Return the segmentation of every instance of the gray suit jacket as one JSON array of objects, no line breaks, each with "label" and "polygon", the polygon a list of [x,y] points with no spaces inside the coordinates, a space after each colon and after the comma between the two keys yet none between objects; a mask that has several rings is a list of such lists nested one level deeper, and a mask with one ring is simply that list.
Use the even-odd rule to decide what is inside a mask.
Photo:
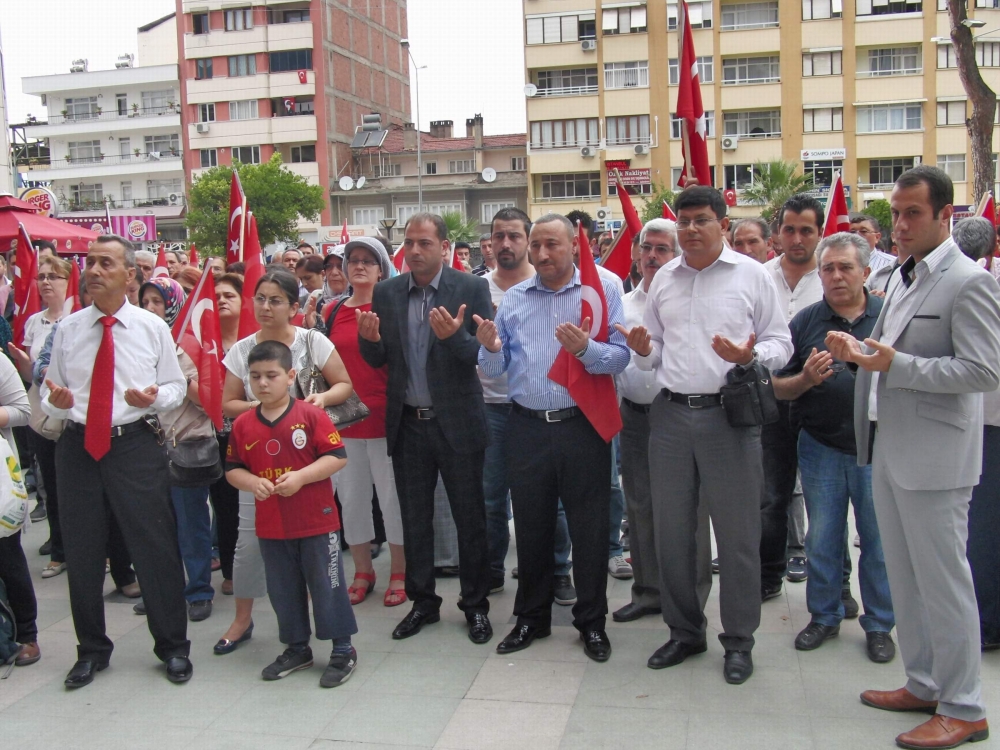
[{"label": "gray suit jacket", "polygon": [[[877,389],[878,445],[894,482],[908,490],[946,490],[977,485],[981,474],[983,418],[982,392],[996,390],[1000,384],[1000,288],[992,275],[964,256],[951,239],[941,248],[947,255],[917,291],[912,313],[895,340],[882,339],[884,319],[892,304],[887,301],[870,337],[897,349],[889,371],[880,375]],[[859,367],[855,389],[855,429],[859,465],[869,463],[869,396],[872,374]],[[902,280],[898,271],[889,285],[888,301]]]}]

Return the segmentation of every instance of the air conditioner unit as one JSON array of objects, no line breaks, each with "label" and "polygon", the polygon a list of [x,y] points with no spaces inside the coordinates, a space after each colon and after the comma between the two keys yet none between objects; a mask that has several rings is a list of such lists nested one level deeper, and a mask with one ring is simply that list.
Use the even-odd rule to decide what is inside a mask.
[{"label": "air conditioner unit", "polygon": [[737,149],[739,137],[734,135],[729,136],[724,136],[721,140],[722,149],[725,151],[733,151]]},{"label": "air conditioner unit", "polygon": [[205,134],[209,133],[210,129],[210,125],[206,122],[202,122],[200,123],[196,123],[196,132],[200,134]]},{"label": "air conditioner unit", "polygon": [[602,222],[607,221],[612,218],[612,212],[610,208],[606,207],[602,207],[597,210],[596,215],[596,220]]},{"label": "air conditioner unit", "polygon": [[634,147],[634,152],[636,156],[647,155],[650,153],[650,146],[646,144],[636,144]]},{"label": "air conditioner unit", "polygon": [[586,146],[581,148],[580,153],[583,158],[593,158],[595,155],[595,148],[590,146]]},{"label": "air conditioner unit", "polygon": [[71,73],[88,72],[88,59],[74,59],[71,64]]},{"label": "air conditioner unit", "polygon": [[581,46],[582,50],[586,52],[591,51],[596,51],[597,45],[596,40],[586,39],[581,42]]},{"label": "air conditioner unit", "polygon": [[171,193],[170,195],[169,193],[168,199],[171,204],[176,204],[179,200],[180,199],[179,195],[175,193]]},{"label": "air conditioner unit", "polygon": [[118,56],[117,60],[115,65],[117,69],[132,68],[134,63],[134,55],[126,53]]}]

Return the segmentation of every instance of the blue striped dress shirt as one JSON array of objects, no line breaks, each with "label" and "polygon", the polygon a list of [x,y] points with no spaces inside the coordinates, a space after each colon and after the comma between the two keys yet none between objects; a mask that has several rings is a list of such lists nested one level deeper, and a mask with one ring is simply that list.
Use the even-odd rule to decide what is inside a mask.
[{"label": "blue striped dress shirt", "polygon": [[[506,292],[498,309],[495,321],[502,347],[498,353],[489,352],[484,346],[480,348],[479,365],[486,376],[495,378],[506,372],[508,376],[508,398],[527,408],[537,410],[555,410],[568,408],[576,405],[566,388],[550,380],[548,373],[562,347],[555,335],[556,326],[566,322],[580,324],[581,292],[580,271],[576,268],[572,280],[561,289],[554,291],[545,286],[537,275],[512,287]],[[601,279],[608,308],[609,343],[602,343],[591,340],[585,353],[580,359],[589,373],[614,375],[622,372],[628,364],[630,357],[624,336],[614,329],[614,323],[624,324],[623,306],[618,293],[611,282]]]}]

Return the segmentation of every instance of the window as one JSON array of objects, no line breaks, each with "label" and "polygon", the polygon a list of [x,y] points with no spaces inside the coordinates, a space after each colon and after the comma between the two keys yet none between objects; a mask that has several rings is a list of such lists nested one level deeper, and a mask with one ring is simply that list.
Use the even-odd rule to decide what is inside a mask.
[{"label": "window", "polygon": [[768,138],[781,136],[780,110],[762,110],[760,111],[736,112],[724,112],[724,135],[737,135],[743,138]]},{"label": "window", "polygon": [[79,205],[89,203],[102,203],[104,198],[103,193],[103,183],[89,184],[82,184],[71,185],[71,203]]},{"label": "window", "polygon": [[485,203],[481,204],[481,224],[492,224],[493,218],[498,212],[504,209],[516,207],[516,203],[512,202],[505,202]]},{"label": "window", "polygon": [[306,8],[304,9],[289,10],[283,11],[278,11],[280,20],[272,21],[276,23],[287,23],[306,22],[310,21],[310,10]]},{"label": "window", "polygon": [[131,160],[133,156],[130,138],[124,138],[120,137],[118,140],[119,148],[119,155],[123,162]]},{"label": "window", "polygon": [[868,71],[858,71],[859,76],[867,75],[873,77],[916,74],[921,73],[921,59],[920,48],[916,46],[868,49]]},{"label": "window", "polygon": [[293,50],[270,53],[270,65],[269,69],[271,73],[301,70],[312,70],[312,49],[304,49],[302,50]]},{"label": "window", "polygon": [[233,101],[229,102],[229,120],[237,120],[258,119],[258,101],[254,99],[252,100]]},{"label": "window", "polygon": [[544,174],[540,176],[541,190],[541,197],[545,199],[554,200],[570,198],[595,198],[601,196],[600,177],[600,172],[589,172],[587,173],[552,174]]},{"label": "window", "polygon": [[213,102],[208,104],[202,104],[198,106],[198,122],[214,122],[216,119],[216,106]]},{"label": "window", "polygon": [[449,160],[449,173],[453,174],[466,173],[470,173],[475,171],[475,159],[468,159],[464,160]]},{"label": "window", "polygon": [[539,149],[556,148],[574,148],[599,145],[600,138],[597,118],[583,118],[572,120],[538,121],[530,123],[531,147]]},{"label": "window", "polygon": [[857,108],[857,133],[869,133],[920,130],[922,126],[922,107],[920,103],[864,106]]},{"label": "window", "polygon": [[259,164],[261,160],[259,146],[241,146],[232,148],[232,157],[233,161],[238,161],[244,164]]},{"label": "window", "polygon": [[145,153],[168,153],[178,154],[180,149],[179,140],[179,136],[176,134],[166,134],[146,136],[144,138]]},{"label": "window", "polygon": [[650,144],[649,115],[638,115],[636,116],[612,117],[606,118],[606,134],[608,146],[638,144]]},{"label": "window", "polygon": [[526,45],[568,42],[575,42],[587,39],[596,39],[596,12],[582,12],[578,13],[552,16],[530,16],[526,18]]},{"label": "window", "polygon": [[198,80],[211,79],[213,76],[213,59],[211,58],[196,59],[196,73],[195,78]]},{"label": "window", "polygon": [[291,146],[291,163],[311,163],[316,161],[316,149],[315,145],[304,145],[300,146]]},{"label": "window", "polygon": [[177,100],[173,89],[168,90],[150,91],[141,92],[142,108],[148,112],[162,112],[170,109]]},{"label": "window", "polygon": [[[671,167],[671,181],[669,186],[672,190],[679,185],[682,169],[681,167]],[[711,184],[716,185],[718,184],[715,179],[717,168],[715,165],[710,165],[710,180]]]},{"label": "window", "polygon": [[830,51],[828,52],[821,52],[807,53],[803,54],[803,77],[809,77],[833,75],[842,75],[842,51]]},{"label": "window", "polygon": [[[690,24],[692,29],[703,28],[712,28],[713,4],[710,0],[703,0],[700,2],[688,2],[687,4]],[[668,30],[676,30],[678,23],[678,3],[668,0],[667,10],[668,18]]]},{"label": "window", "polygon": [[431,204],[427,205],[428,212],[439,215],[443,215],[447,213],[456,213],[464,217],[464,204],[460,203],[444,203],[442,204]]},{"label": "window", "polygon": [[128,105],[127,94],[120,93],[115,95],[116,101],[116,107],[118,116],[123,117],[128,115]]},{"label": "window", "polygon": [[385,209],[382,205],[372,207],[357,207],[353,209],[354,225],[378,225],[379,221],[385,218]]},{"label": "window", "polygon": [[133,201],[132,186],[132,181],[121,181],[120,186],[121,202],[125,203]]},{"label": "window", "polygon": [[314,104],[314,97],[310,97],[294,98],[290,97],[282,98],[275,98],[270,100],[271,110],[274,115],[279,117],[305,115],[311,115],[315,113]]},{"label": "window", "polygon": [[373,177],[379,177],[402,176],[402,165],[399,163],[392,163],[384,162],[380,165],[377,164],[373,166]]},{"label": "window", "polygon": [[802,16],[803,20],[816,20],[842,17],[842,0],[802,0]]},{"label": "window", "polygon": [[976,43],[976,59],[979,67],[1000,67],[1000,43],[996,42]]},{"label": "window", "polygon": [[610,35],[647,32],[647,10],[645,5],[620,8],[608,8],[603,10],[602,17],[602,29],[604,35]]},{"label": "window", "polygon": [[922,0],[856,0],[856,16],[862,16],[883,15],[903,13],[914,13],[918,14],[922,13]]},{"label": "window", "polygon": [[[696,57],[696,61],[698,68],[699,83],[712,83],[714,80],[714,61],[712,56]],[[678,85],[679,66],[677,57],[668,59],[668,79],[669,85]]]},{"label": "window", "polygon": [[218,160],[217,149],[200,149],[200,164],[202,168],[207,168],[216,167],[218,164]]},{"label": "window", "polygon": [[[680,140],[682,136],[683,121],[674,114],[671,114],[671,139]],[[705,111],[706,121],[706,138],[710,138],[715,137],[715,126],[714,111]]]},{"label": "window", "polygon": [[821,187],[828,187],[832,185],[834,172],[843,172],[843,160],[806,161],[803,165],[803,171],[804,175],[812,177],[814,186]]},{"label": "window", "polygon": [[635,87],[649,87],[649,80],[648,61],[637,61],[633,62],[604,63],[605,89],[619,89]]},{"label": "window", "polygon": [[527,157],[511,157],[511,171],[527,171]]},{"label": "window", "polygon": [[229,77],[238,77],[256,74],[256,56],[251,54],[245,55],[230,56],[228,60]]},{"label": "window", "polygon": [[596,67],[563,70],[540,71],[536,74],[537,96],[557,96],[595,94],[598,92],[598,75]]},{"label": "window", "polygon": [[724,166],[725,189],[729,189],[742,190],[752,185],[756,176],[756,172],[751,164],[733,164]]},{"label": "window", "polygon": [[960,125],[964,125],[966,120],[966,100],[960,101],[951,101],[945,102],[939,101],[937,104],[937,126]]},{"label": "window", "polygon": [[68,142],[69,161],[72,163],[84,163],[100,161],[102,157],[100,140],[93,140],[89,141]]},{"label": "window", "polygon": [[835,132],[843,130],[843,107],[833,108],[803,109],[803,133],[818,132]]},{"label": "window", "polygon": [[753,29],[778,27],[778,2],[755,2],[752,3],[725,4],[721,6],[721,30]]},{"label": "window", "polygon": [[424,164],[425,174],[430,175],[437,175],[437,162],[425,162]]},{"label": "window", "polygon": [[245,30],[253,28],[253,17],[252,8],[242,8],[238,9],[225,10],[225,31],[234,31]]},{"label": "window", "polygon": [[874,159],[869,160],[869,185],[893,185],[902,173],[914,167],[915,160],[912,156],[908,158]]},{"label": "window", "polygon": [[723,85],[753,84],[762,83],[772,83],[780,81],[780,68],[778,56],[770,56],[766,57],[732,58],[723,60]]},{"label": "window", "polygon": [[937,69],[957,68],[957,57],[953,45],[949,43],[947,44],[937,44]]},{"label": "window", "polygon": [[398,204],[395,208],[396,212],[397,224],[404,226],[411,217],[419,212],[419,208],[417,204]]},{"label": "window", "polygon": [[966,181],[966,162],[964,154],[955,154],[951,155],[938,155],[937,162],[937,166],[948,174],[953,181],[960,182]]},{"label": "window", "polygon": [[1000,0],[976,0],[975,7],[980,8],[996,9],[1000,8]]},{"label": "window", "polygon": [[98,115],[97,109],[98,105],[96,96],[86,97],[67,98],[64,100],[65,104],[65,118],[68,120],[75,120],[96,118]]},{"label": "window", "polygon": [[152,200],[167,198],[172,194],[183,195],[183,180],[180,178],[173,179],[167,179],[147,180],[147,197]]},{"label": "window", "polygon": [[207,13],[199,13],[197,14],[192,14],[193,28],[193,33],[197,35],[205,34],[209,34],[209,17]]}]

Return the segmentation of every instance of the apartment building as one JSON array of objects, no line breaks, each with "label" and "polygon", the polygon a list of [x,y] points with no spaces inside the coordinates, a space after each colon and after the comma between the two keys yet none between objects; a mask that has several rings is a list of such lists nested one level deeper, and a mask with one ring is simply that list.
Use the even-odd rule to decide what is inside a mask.
[{"label": "apartment building", "polygon": [[[715,186],[725,189],[734,215],[753,215],[757,208],[742,205],[741,192],[754,181],[753,162],[780,157],[795,162],[816,181],[817,194],[824,195],[835,171],[842,171],[853,208],[887,196],[898,174],[920,162],[940,165],[955,180],[957,205],[973,202],[971,152],[964,122],[971,108],[958,77],[945,0],[803,0],[799,2],[698,0],[688,3],[708,125],[709,156]],[[636,204],[659,183],[675,186],[683,163],[679,121],[674,117],[678,86],[677,4],[668,0],[523,0],[528,128],[528,190],[531,215],[582,208],[594,215],[603,208],[621,219],[608,168],[618,167]],[[969,15],[986,23],[977,36],[977,59],[987,81],[993,82],[1000,67],[1000,1],[969,0]]]},{"label": "apartment building", "polygon": [[[329,191],[343,174],[350,174],[353,156],[350,145],[364,114],[379,113],[386,124],[408,122],[410,105],[408,58],[399,41],[406,36],[406,0],[251,0],[244,4],[214,0],[179,0],[178,48],[181,61],[182,136],[187,174],[193,180],[206,168],[233,163],[261,163],[278,151],[287,168]],[[300,223],[302,238],[315,240],[319,225],[330,225],[332,217],[328,206],[317,223]]]}]

